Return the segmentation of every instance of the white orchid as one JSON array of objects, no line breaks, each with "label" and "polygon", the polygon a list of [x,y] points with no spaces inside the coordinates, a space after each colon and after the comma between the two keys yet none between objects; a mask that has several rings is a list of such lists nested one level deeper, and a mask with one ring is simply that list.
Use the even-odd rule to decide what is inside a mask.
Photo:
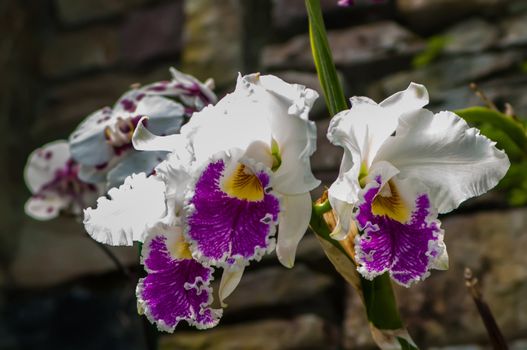
[{"label": "white orchid", "polygon": [[100,186],[82,182],[78,177],[78,165],[71,158],[67,141],[59,140],[47,144],[37,149],[30,154],[24,172],[25,181],[32,194],[31,198],[25,203],[25,211],[27,215],[39,220],[48,220],[56,217],[62,212],[79,215],[85,207],[92,205],[100,194]]},{"label": "white orchid", "polygon": [[342,239],[347,235],[353,220],[364,233],[356,237],[355,248],[359,271],[363,276],[370,279],[387,271],[395,281],[406,286],[427,276],[430,268],[447,268],[448,260],[443,241],[443,231],[437,218],[437,213],[446,213],[456,208],[464,200],[484,193],[495,186],[508,170],[509,161],[505,153],[495,148],[495,144],[452,112],[445,111],[435,114],[423,108],[428,102],[428,93],[424,86],[412,83],[405,91],[396,93],[379,104],[365,97],[351,97],[351,109],[339,113],[332,119],[328,132],[328,138],[334,144],[344,148],[344,155],[338,178],[329,189],[330,202],[338,214],[338,225],[333,233],[333,238]]},{"label": "white orchid", "polygon": [[[238,78],[236,90],[219,101],[217,105],[207,107],[196,113],[177,135],[156,136],[140,121],[132,142],[136,148],[145,151],[170,151],[169,159],[157,167],[154,176],[141,180],[164,185],[165,199],[160,206],[151,195],[157,191],[145,191],[143,195],[132,201],[123,192],[133,191],[134,179],[126,186],[111,195],[111,206],[106,198],[100,201],[106,205],[86,211],[85,226],[93,237],[104,243],[129,244],[135,239],[146,240],[143,256],[146,262],[152,255],[168,257],[163,266],[199,268],[204,289],[208,284],[209,275],[198,266],[222,267],[224,271],[219,293],[221,301],[231,293],[239,282],[245,266],[273,249],[275,228],[278,223],[277,255],[283,264],[292,268],[297,245],[307,229],[311,214],[311,200],[309,192],[320,184],[311,173],[309,156],[315,151],[316,132],[314,123],[308,120],[308,113],[317,96],[316,92],[299,85],[290,85],[275,77],[256,74]],[[147,288],[152,282],[153,271],[137,290],[142,310],[163,329],[170,331],[181,318],[201,327],[213,325],[217,311],[207,309],[210,315],[205,323],[198,322],[194,310],[200,309],[187,303],[182,309],[178,303],[173,310],[161,310],[158,301],[166,298],[156,293],[171,291]],[[135,225],[142,233],[108,222],[112,215],[122,223],[135,223],[134,219],[127,220],[124,216],[135,215],[144,210],[150,213],[148,217],[158,219]],[[174,249],[167,242],[175,240],[185,243],[186,250]],[[117,209],[133,205],[135,209],[124,213]],[[113,214],[101,212],[110,207],[114,208]],[[182,263],[190,258],[194,263]],[[170,317],[172,311],[180,316]]]},{"label": "white orchid", "polygon": [[70,141],[72,156],[81,165],[79,176],[84,181],[94,183],[107,182],[109,187],[120,185],[128,175],[141,172],[150,173],[156,165],[165,159],[166,152],[137,152],[133,150],[131,139],[140,119],[145,116],[149,116],[148,125],[150,130],[167,135],[177,133],[184,121],[196,111],[201,109],[208,104],[216,102],[216,95],[209,89],[213,86],[212,82],[202,84],[194,78],[171,68],[173,79],[169,81],[161,81],[141,87],[136,87],[125,93],[116,103],[113,108],[107,107],[101,109],[88,116],[70,136]]}]

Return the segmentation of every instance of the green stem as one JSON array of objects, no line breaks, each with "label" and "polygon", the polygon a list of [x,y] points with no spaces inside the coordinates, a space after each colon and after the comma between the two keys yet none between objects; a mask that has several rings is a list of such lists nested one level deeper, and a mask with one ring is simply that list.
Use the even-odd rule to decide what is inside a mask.
[{"label": "green stem", "polygon": [[[365,306],[369,321],[375,326],[380,329],[395,330],[402,328],[403,324],[400,318],[395,297],[389,276],[385,274],[372,280],[372,281],[365,279],[361,276],[361,283]],[[314,233],[330,243],[337,248],[353,263],[355,263],[338,242],[330,237],[330,230],[322,215],[332,209],[328,200],[321,204],[314,204],[310,221],[310,226]]]},{"label": "green stem", "polygon": [[328,41],[319,0],[305,0],[309,21],[309,29],[312,52],[319,80],[323,90],[326,103],[328,107],[329,111],[332,116],[343,110],[348,108],[341,84],[340,84],[332,56]]}]

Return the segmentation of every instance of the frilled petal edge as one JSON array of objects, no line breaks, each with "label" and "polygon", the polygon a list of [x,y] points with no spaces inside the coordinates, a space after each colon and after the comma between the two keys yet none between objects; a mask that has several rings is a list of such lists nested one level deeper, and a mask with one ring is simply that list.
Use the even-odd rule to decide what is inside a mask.
[{"label": "frilled petal edge", "polygon": [[165,189],[165,184],[154,176],[147,177],[144,173],[129,176],[120,187],[109,190],[107,196],[98,198],[96,209],[89,208],[84,210],[84,224],[87,231],[94,239],[102,243],[112,245],[132,245],[134,241],[144,241],[147,229],[163,218],[166,214]]}]

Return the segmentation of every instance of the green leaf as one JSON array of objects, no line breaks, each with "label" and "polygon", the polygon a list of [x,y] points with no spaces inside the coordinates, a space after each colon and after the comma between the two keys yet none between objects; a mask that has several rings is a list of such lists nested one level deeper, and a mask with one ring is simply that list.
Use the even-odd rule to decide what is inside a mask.
[{"label": "green leaf", "polygon": [[314,60],[318,76],[323,90],[326,103],[328,107],[329,111],[332,116],[343,110],[348,108],[341,84],[340,84],[329,46],[319,0],[306,0],[305,2],[309,20],[309,28],[311,47]]},{"label": "green leaf", "polygon": [[[477,107],[472,107],[455,111],[454,112],[469,123],[474,123],[478,124],[487,123],[493,127],[502,131],[508,136],[525,155],[527,155],[527,136],[525,128],[521,122],[498,111],[485,107],[475,106]],[[514,153],[515,150],[503,149],[508,153]]]}]

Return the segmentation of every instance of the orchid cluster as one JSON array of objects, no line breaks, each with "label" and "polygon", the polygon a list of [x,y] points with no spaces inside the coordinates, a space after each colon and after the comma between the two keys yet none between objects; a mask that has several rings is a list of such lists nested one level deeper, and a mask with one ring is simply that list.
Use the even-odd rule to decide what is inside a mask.
[{"label": "orchid cluster", "polygon": [[[319,94],[301,85],[290,84],[272,75],[252,74],[238,77],[235,90],[218,101],[209,80],[205,84],[172,68],[172,80],[131,88],[111,107],[105,107],[89,115],[66,141],[51,142],[32,153],[25,170],[26,182],[33,195],[26,204],[26,214],[45,221],[66,212],[79,216],[84,208],[83,222],[87,232],[99,243],[117,246],[130,246],[137,242],[141,243],[141,262],[146,272],[137,285],[138,310],[161,330],[172,332],[181,320],[200,329],[210,328],[218,323],[226,306],[225,300],[237,287],[247,266],[274,251],[283,266],[293,268],[298,245],[313,218],[323,220],[322,214],[312,210],[311,191],[321,184],[312,173],[310,159],[316,148],[316,129],[308,114]],[[391,292],[389,278],[405,287],[425,279],[432,269],[448,269],[448,256],[438,215],[454,210],[466,199],[480,195],[493,188],[505,176],[510,164],[507,155],[491,141],[453,112],[445,111],[435,114],[424,108],[428,103],[428,92],[424,86],[413,83],[378,104],[366,97],[351,97],[348,110],[330,54],[318,1],[307,0],[313,54],[328,107],[333,116],[327,134],[330,142],[344,149],[339,175],[327,192],[326,209],[332,209],[337,223],[326,234],[316,233],[331,243],[330,247],[353,247],[349,250],[342,249],[355,277],[363,282],[385,276]],[[402,344],[394,334],[405,333],[399,319],[391,329],[372,317],[368,308],[372,329],[378,328],[396,348]],[[395,304],[392,294],[381,296],[390,299],[382,305]],[[220,284],[213,284],[214,277],[221,273]],[[339,4],[345,6],[354,2],[341,0]]]},{"label": "orchid cluster", "polygon": [[[148,275],[139,281],[136,291],[140,311],[161,330],[173,331],[181,319],[201,329],[215,326],[221,317],[225,299],[233,292],[241,279],[246,266],[276,249],[278,259],[286,267],[293,267],[297,246],[308,227],[312,212],[310,192],[321,183],[311,173],[310,158],[316,147],[316,125],[307,118],[318,93],[303,86],[287,83],[276,77],[253,74],[238,77],[236,89],[214,105],[215,97],[206,86],[188,78],[197,93],[187,87],[182,99],[177,81],[157,83],[127,92],[112,109],[105,108],[92,114],[71,136],[69,145],[64,141],[50,144],[32,153],[26,172],[28,183],[34,194],[25,208],[34,216],[43,219],[58,215],[59,210],[70,209],[76,214],[102,192],[101,183],[116,184],[97,200],[97,207],[84,210],[84,226],[96,241],[111,245],[131,245],[135,242],[142,242],[141,261]],[[396,93],[379,104],[365,97],[351,97],[351,109],[336,114],[330,124],[327,136],[332,143],[345,149],[339,176],[329,189],[329,200],[337,215],[337,224],[330,236],[336,240],[352,239],[355,249],[353,257],[359,273],[368,280],[387,272],[396,283],[407,286],[428,276],[431,269],[447,269],[448,259],[438,215],[455,209],[462,201],[486,192],[497,184],[509,167],[508,157],[488,139],[452,112],[433,113],[423,108],[428,102],[428,94],[424,86],[412,83],[406,90]],[[212,289],[215,270],[223,270],[217,291]],[[164,96],[181,97],[176,103]]]},{"label": "orchid cluster", "polygon": [[[239,78],[234,92],[224,97],[214,106],[209,106],[194,114],[188,123],[183,126],[179,134],[160,136],[153,134],[141,119],[132,140],[136,149],[152,152],[169,151],[168,159],[155,168],[153,175],[140,174],[131,176],[117,189],[110,190],[107,197],[100,197],[97,208],[85,210],[84,224],[89,234],[100,242],[115,245],[130,245],[135,241],[143,242],[142,260],[148,275],[140,280],[136,290],[139,308],[160,330],[173,331],[181,319],[201,329],[216,325],[222,313],[225,298],[231,294],[241,279],[245,267],[275,249],[282,265],[292,268],[297,245],[307,229],[311,214],[311,198],[309,192],[320,185],[311,172],[309,159],[316,146],[316,132],[314,123],[308,120],[308,114],[318,94],[300,85],[291,85],[275,77],[253,74]],[[217,291],[213,291],[211,284],[216,269],[222,269],[222,277]],[[214,305],[215,296],[219,302]]]},{"label": "orchid cluster", "polygon": [[178,133],[182,124],[195,112],[218,100],[212,91],[213,85],[212,79],[203,83],[172,68],[172,80],[162,81],[143,86],[135,86],[118,99],[113,108],[104,107],[89,115],[69,137],[69,141],[61,140],[50,143],[36,150],[30,155],[24,172],[26,183],[32,194],[25,206],[26,213],[35,219],[44,220],[55,218],[61,213],[81,215],[83,209],[94,204],[96,199],[109,188],[120,185],[128,175],[141,172],[151,173],[158,164],[165,159],[167,152],[139,152],[133,149],[131,139],[139,121],[144,116],[149,116],[148,126],[151,130],[166,134]]}]

